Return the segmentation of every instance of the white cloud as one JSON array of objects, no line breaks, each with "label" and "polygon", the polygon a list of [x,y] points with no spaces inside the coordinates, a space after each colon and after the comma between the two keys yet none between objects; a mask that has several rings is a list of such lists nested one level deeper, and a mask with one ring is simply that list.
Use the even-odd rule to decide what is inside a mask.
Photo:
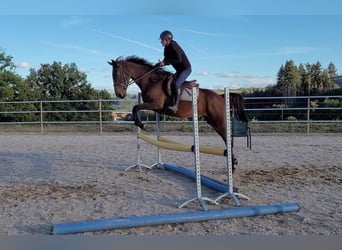
[{"label": "white cloud", "polygon": [[235,73],[230,73],[226,74],[220,73],[215,74],[216,76],[220,78],[224,78],[228,79],[228,85],[232,87],[232,88],[255,87],[264,87],[276,84],[276,79],[272,77],[263,76],[259,76],[246,74],[237,73],[233,72]]},{"label": "white cloud", "polygon": [[232,73],[226,73],[228,74],[222,73],[216,73],[215,75],[221,78],[235,78],[233,79],[240,78],[252,78],[256,77],[252,75],[247,75],[234,72]]},{"label": "white cloud", "polygon": [[197,73],[194,75],[201,76],[208,76],[209,74],[209,72],[207,71],[203,71],[199,73]]},{"label": "white cloud", "polygon": [[20,62],[20,63],[16,65],[16,67],[21,68],[22,68],[26,69],[31,68],[31,67],[28,62],[22,61],[24,62]]}]

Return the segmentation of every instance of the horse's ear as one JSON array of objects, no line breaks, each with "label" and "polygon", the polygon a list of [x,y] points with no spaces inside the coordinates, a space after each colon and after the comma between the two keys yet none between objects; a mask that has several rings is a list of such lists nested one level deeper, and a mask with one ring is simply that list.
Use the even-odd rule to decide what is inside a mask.
[{"label": "horse's ear", "polygon": [[117,64],[116,61],[112,60],[107,62],[109,63],[108,64],[112,65],[112,66],[116,67]]}]

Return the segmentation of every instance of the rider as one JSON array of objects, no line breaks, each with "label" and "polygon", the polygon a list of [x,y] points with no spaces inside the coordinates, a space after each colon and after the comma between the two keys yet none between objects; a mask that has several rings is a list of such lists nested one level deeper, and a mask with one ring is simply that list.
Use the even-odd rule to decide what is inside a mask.
[{"label": "rider", "polygon": [[174,105],[169,107],[169,109],[176,113],[178,108],[178,105],[180,97],[180,88],[187,78],[191,73],[191,66],[190,62],[182,48],[181,48],[177,42],[173,40],[173,35],[170,31],[166,30],[160,34],[161,43],[164,48],[164,58],[160,63],[159,61],[159,66],[169,65],[171,64],[176,71],[176,81],[175,85],[177,90],[176,93]]}]

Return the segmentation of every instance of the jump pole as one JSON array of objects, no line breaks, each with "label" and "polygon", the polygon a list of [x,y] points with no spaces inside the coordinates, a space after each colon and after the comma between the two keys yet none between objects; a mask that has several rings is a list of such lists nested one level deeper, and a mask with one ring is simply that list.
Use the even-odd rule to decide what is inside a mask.
[{"label": "jump pole", "polygon": [[[201,181],[202,185],[204,185],[214,190],[225,194],[229,191],[227,187],[227,186],[212,179],[201,175]],[[167,163],[163,163],[162,166],[165,170],[172,171],[176,173],[180,174],[191,179],[196,180],[196,174],[192,171],[188,169],[179,166],[175,166]],[[239,193],[238,194],[236,189],[236,192],[233,187],[233,191],[235,195],[241,198],[248,200],[250,200],[250,198],[243,194]]]},{"label": "jump pole", "polygon": [[296,203],[287,203],[283,204],[277,204],[265,206],[255,206],[234,208],[230,209],[218,210],[202,211],[182,213],[164,214],[159,215],[141,216],[131,217],[125,218],[109,219],[75,223],[53,225],[50,233],[54,235],[71,234],[95,231],[121,229],[126,228],[168,224],[205,221],[214,220],[220,220],[232,218],[247,217],[267,215],[281,213],[295,212],[299,210],[299,205]]}]

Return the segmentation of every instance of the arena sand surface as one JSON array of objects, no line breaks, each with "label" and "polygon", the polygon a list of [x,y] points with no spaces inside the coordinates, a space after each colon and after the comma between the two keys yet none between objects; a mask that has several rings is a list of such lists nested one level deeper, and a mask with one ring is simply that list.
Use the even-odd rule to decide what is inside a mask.
[{"label": "arena sand surface", "polygon": [[[115,133],[103,135],[0,135],[0,235],[49,235],[53,224],[123,217],[197,211],[201,210],[198,203],[194,202],[183,208],[176,208],[179,204],[195,195],[195,183],[182,176],[159,168],[140,171],[136,169],[124,171],[126,167],[136,164],[137,142],[136,135]],[[338,235],[342,233],[342,134],[324,135],[297,135],[252,135],[252,150],[247,150],[245,138],[235,138],[234,152],[239,162],[234,178],[234,186],[238,187],[240,192],[250,197],[250,200],[241,200],[242,206],[263,205],[292,202],[300,203],[300,212],[244,218],[152,226],[94,232],[84,234],[119,235],[310,235]],[[226,161],[225,157],[201,154],[201,173],[222,182],[226,182]],[[194,170],[194,158],[192,153],[162,150],[162,161]],[[157,151],[155,147],[142,143],[141,148],[141,162],[150,165],[157,161]],[[224,144],[218,136],[213,135],[200,135],[201,145],[223,148]],[[208,204],[209,209],[231,208],[235,206],[231,199],[227,198],[222,200],[219,206]],[[168,138],[187,144],[193,144],[191,135],[177,136],[169,133]],[[202,192],[204,196],[215,197],[219,194],[203,186]]]}]

